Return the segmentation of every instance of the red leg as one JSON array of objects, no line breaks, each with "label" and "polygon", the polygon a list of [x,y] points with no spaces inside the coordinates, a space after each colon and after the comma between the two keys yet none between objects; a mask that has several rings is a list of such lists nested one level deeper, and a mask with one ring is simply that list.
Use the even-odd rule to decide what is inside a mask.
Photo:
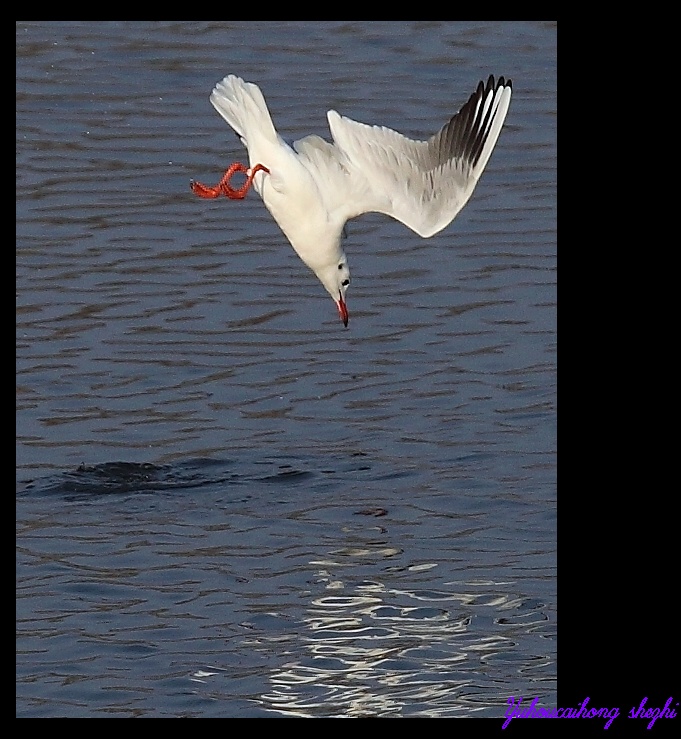
[{"label": "red leg", "polygon": [[[216,198],[222,195],[231,199],[243,199],[247,193],[257,172],[262,170],[269,174],[269,169],[261,164],[257,164],[250,171],[241,163],[235,162],[228,169],[218,184],[214,187],[207,186],[191,180],[190,185],[192,192],[197,195],[204,198]],[[238,189],[234,189],[229,185],[229,181],[236,171],[247,173],[247,177],[246,181],[242,187]]]},{"label": "red leg", "polygon": [[[259,171],[263,171],[269,174],[269,169],[261,164],[256,164],[250,171],[241,165],[239,171],[243,171],[248,173],[246,181],[242,187],[237,190],[230,187],[227,181],[224,182],[224,194],[231,199],[243,199],[247,193],[251,185],[255,175]],[[229,181],[230,176],[225,178]],[[232,165],[233,168],[236,165]]]}]

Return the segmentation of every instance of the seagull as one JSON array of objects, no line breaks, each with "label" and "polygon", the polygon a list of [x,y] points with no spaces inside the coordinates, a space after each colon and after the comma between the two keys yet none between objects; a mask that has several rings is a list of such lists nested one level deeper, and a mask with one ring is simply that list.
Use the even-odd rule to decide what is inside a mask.
[{"label": "seagull", "polygon": [[[300,258],[314,272],[334,301],[343,324],[347,327],[349,316],[345,298],[351,278],[347,259],[340,242],[347,221],[367,212],[378,212],[396,219],[425,239],[446,228],[469,200],[495,146],[508,111],[512,92],[512,80],[490,76],[485,85],[482,81],[457,114],[427,141],[413,140],[387,127],[362,124],[331,110],[326,114],[334,143],[312,134],[288,145],[276,131],[260,87],[231,74],[215,85],[209,101],[237,134],[248,151],[249,167],[235,161],[214,188],[191,180],[191,192],[203,198],[243,199],[252,185]],[[230,180],[238,171],[247,177],[241,188],[231,187]]]}]

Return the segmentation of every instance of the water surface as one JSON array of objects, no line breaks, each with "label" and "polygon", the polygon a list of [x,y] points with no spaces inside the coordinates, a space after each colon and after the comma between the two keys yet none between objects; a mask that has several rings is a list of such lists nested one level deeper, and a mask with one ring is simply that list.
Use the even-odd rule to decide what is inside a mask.
[{"label": "water surface", "polygon": [[[555,237],[556,27],[553,23],[419,22],[19,22],[17,36],[17,710],[18,716],[502,716],[508,695],[539,695],[543,705],[555,704],[556,648],[555,515],[556,270]],[[199,200],[189,192],[189,179],[214,183],[233,160],[245,161],[242,145],[207,100],[214,83],[230,72],[260,84],[280,133],[289,140],[313,133],[328,138],[327,109],[424,139],[438,129],[489,73],[513,78],[514,94],[506,125],[474,196],[450,227],[427,241],[380,214],[351,221],[345,246],[352,272],[349,329],[344,329],[326,292],[299,260],[255,194],[240,202]]]}]

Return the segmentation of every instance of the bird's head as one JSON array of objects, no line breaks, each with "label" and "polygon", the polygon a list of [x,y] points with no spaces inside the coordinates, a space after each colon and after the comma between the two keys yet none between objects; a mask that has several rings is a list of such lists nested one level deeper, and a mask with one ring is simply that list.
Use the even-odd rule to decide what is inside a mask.
[{"label": "bird's head", "polygon": [[347,328],[349,315],[345,301],[345,295],[350,282],[350,274],[345,255],[341,252],[339,257],[333,263],[314,270],[317,276],[324,286],[335,302],[341,319]]}]

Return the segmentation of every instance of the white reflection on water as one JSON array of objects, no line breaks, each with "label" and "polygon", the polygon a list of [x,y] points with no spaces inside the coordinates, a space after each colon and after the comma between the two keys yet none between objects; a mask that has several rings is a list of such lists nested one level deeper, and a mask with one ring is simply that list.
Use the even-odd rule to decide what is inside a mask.
[{"label": "white reflection on water", "polygon": [[[335,593],[313,599],[304,623],[308,631],[300,636],[295,653],[306,653],[273,672],[270,678],[272,689],[261,696],[262,706],[288,716],[344,716],[348,717],[406,715],[429,717],[467,715],[505,704],[509,687],[495,672],[496,661],[506,670],[516,645],[512,637],[489,633],[488,623],[499,624],[502,612],[511,611],[523,621],[547,622],[537,603],[528,611],[522,599],[489,590],[508,583],[484,583],[485,592],[436,591],[420,592],[387,588],[379,582],[365,582],[357,585],[352,593],[340,596],[337,592],[344,585],[326,572],[319,572],[320,579],[327,578],[327,587]],[[261,637],[250,643],[254,649],[263,648],[268,637]],[[538,655],[536,660],[545,666],[552,660]],[[485,623],[481,631],[475,620]]]}]

